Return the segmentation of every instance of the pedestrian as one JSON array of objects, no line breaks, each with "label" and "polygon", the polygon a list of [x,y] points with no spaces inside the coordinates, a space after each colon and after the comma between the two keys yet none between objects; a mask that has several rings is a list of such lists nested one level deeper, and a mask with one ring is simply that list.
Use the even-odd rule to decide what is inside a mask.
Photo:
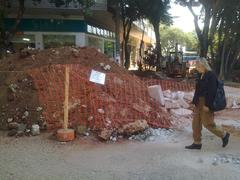
[{"label": "pedestrian", "polygon": [[193,140],[194,140],[193,144],[185,147],[187,149],[200,149],[202,148],[201,137],[202,126],[203,126],[211,132],[222,139],[222,147],[226,147],[228,143],[230,135],[228,132],[224,132],[222,128],[219,127],[215,124],[214,119],[213,103],[217,88],[217,77],[212,71],[210,66],[205,58],[200,58],[200,60],[198,60],[196,64],[196,68],[199,73],[199,77],[197,80],[196,87],[193,99],[193,104],[195,105],[193,121],[192,122],[193,136]]}]

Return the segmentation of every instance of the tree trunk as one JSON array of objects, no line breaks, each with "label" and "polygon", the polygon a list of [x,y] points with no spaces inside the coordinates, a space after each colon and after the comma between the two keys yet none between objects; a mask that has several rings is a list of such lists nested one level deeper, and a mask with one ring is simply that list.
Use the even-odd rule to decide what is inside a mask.
[{"label": "tree trunk", "polygon": [[142,54],[142,50],[144,43],[144,39],[145,29],[145,25],[143,20],[142,18],[142,23],[143,27],[141,41],[139,49],[139,55],[141,59],[140,58],[140,62],[143,56]]},{"label": "tree trunk", "polygon": [[225,63],[224,64],[225,59],[225,55],[226,45],[226,39],[224,39],[222,52],[221,55],[221,63],[220,68],[219,79],[224,80],[225,78],[224,73],[225,75],[224,71],[224,67]]},{"label": "tree trunk", "polygon": [[230,48],[228,51],[225,63],[225,68],[224,66],[225,72],[225,77],[228,78],[228,70],[229,60],[232,49]]},{"label": "tree trunk", "polygon": [[157,66],[157,70],[160,70],[160,59],[162,54],[161,51],[160,36],[160,30],[159,25],[160,23],[158,22],[154,22],[156,23],[153,23],[154,30],[156,39],[156,48],[157,60],[156,58]]},{"label": "tree trunk", "polygon": [[[0,39],[1,43],[2,49],[7,49],[10,43],[18,30],[18,27],[22,19],[25,9],[25,0],[18,0],[19,4],[18,11],[17,9],[17,14],[16,21],[13,27],[9,30],[7,30],[3,28],[1,30],[1,41]],[[5,5],[4,3],[3,5]]]},{"label": "tree trunk", "polygon": [[192,8],[191,3],[187,4],[188,8],[192,14],[194,18],[194,22],[195,28],[200,45],[200,57],[207,57],[209,43],[208,40],[209,30],[209,26],[211,18],[211,9],[206,6],[205,7],[205,14],[204,27],[202,32],[201,30],[198,23],[199,18],[195,13]]},{"label": "tree trunk", "polygon": [[130,54],[131,50],[129,49],[128,40],[129,42],[130,33],[132,25],[132,21],[128,21],[127,24],[128,25],[124,28],[128,28],[125,30],[124,42],[125,56],[125,61],[124,65],[126,69],[129,69],[130,65]]},{"label": "tree trunk", "polygon": [[117,60],[119,64],[122,64],[123,60],[123,57],[120,57],[120,11],[119,2],[116,6],[115,11],[114,22],[115,20],[115,35],[116,33],[115,38],[116,43],[115,45],[116,51],[115,49],[116,55],[115,53],[116,62]]}]

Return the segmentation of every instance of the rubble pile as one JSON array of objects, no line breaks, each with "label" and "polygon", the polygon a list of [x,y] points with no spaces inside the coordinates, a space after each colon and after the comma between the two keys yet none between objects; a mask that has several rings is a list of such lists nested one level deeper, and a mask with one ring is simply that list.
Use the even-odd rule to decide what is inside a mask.
[{"label": "rubble pile", "polygon": [[191,123],[193,110],[193,105],[191,104],[193,97],[193,92],[174,91],[168,90],[164,90],[163,93],[165,104],[166,109],[170,112],[171,116],[171,121],[173,125],[174,128],[181,129],[183,129],[187,126],[185,125]]},{"label": "rubble pile", "polygon": [[[1,112],[5,112],[1,117],[1,126],[9,127],[11,123],[17,123],[14,129],[12,127],[12,135],[22,134],[28,132],[33,135],[39,134],[39,130],[44,128],[51,129],[61,128],[63,123],[64,82],[64,70],[67,64],[70,68],[69,126],[81,134],[89,134],[90,131],[97,133],[99,137],[105,140],[114,139],[119,135],[129,135],[142,132],[149,127],[158,128],[168,128],[171,126],[170,117],[168,111],[148,95],[148,90],[146,85],[138,78],[129,74],[126,70],[110,60],[104,55],[92,48],[63,47],[58,49],[38,50],[30,51],[24,56],[17,54],[6,59],[0,63],[0,68],[1,72],[5,72],[6,79],[1,79],[1,92],[6,92],[1,97]],[[88,81],[92,70],[98,71],[106,74],[106,80],[104,85],[98,84]],[[19,72],[23,76],[19,76],[15,72]]]}]

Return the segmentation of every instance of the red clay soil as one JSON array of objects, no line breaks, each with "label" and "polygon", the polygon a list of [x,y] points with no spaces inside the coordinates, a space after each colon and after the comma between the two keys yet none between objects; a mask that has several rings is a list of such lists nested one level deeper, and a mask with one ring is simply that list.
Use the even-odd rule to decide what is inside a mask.
[{"label": "red clay soil", "polygon": [[[62,47],[64,48],[55,49],[28,51],[18,54],[13,55],[1,61],[0,65],[0,69],[10,81],[6,82],[3,78],[0,87],[4,87],[6,92],[2,97],[1,106],[8,105],[6,112],[2,119],[6,122],[8,117],[13,117],[14,122],[16,114],[14,110],[12,115],[8,113],[8,110],[21,109],[21,114],[25,111],[23,104],[27,104],[27,108],[33,110],[36,114],[35,109],[39,106],[43,107],[42,114],[37,111],[37,117],[33,116],[29,116],[29,120],[43,124],[46,122],[48,129],[56,129],[62,127],[63,117],[64,85],[64,69],[67,63],[70,67],[70,96],[69,103],[70,107],[69,111],[70,127],[75,127],[79,125],[83,125],[94,131],[100,131],[105,128],[110,129],[117,130],[124,125],[137,120],[146,120],[150,126],[158,128],[169,128],[171,125],[168,112],[157,103],[150,98],[147,92],[147,86],[137,77],[129,74],[126,70],[110,60],[104,55],[92,48],[82,48]],[[92,69],[106,73],[106,81],[105,85],[99,85],[89,81],[90,74]],[[18,88],[16,93],[11,92],[12,95],[22,94],[21,104],[17,104],[15,99],[9,101],[7,97],[9,93],[6,91],[11,83],[17,84]],[[28,77],[28,82],[32,82],[28,89],[22,89],[23,78],[19,78],[17,73],[21,73]],[[106,72],[100,65],[100,63],[111,65],[111,70]],[[18,122],[22,122],[21,115],[18,115]],[[25,84],[23,87],[27,87]]]}]

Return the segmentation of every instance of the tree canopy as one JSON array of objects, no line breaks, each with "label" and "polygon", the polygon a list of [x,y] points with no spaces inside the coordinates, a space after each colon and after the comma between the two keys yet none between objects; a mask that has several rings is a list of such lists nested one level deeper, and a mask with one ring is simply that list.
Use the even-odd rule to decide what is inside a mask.
[{"label": "tree canopy", "polygon": [[[192,14],[194,18],[194,23],[200,46],[200,56],[206,57],[209,53],[216,71],[220,73],[219,78],[224,79],[228,72],[231,72],[235,64],[239,62],[240,49],[239,48],[240,36],[239,32],[240,26],[240,1],[238,0],[182,0],[176,0],[176,2],[188,8]],[[195,13],[193,7],[198,6],[202,8],[200,16]],[[204,25],[201,30],[198,24],[201,19]]]},{"label": "tree canopy", "polygon": [[181,47],[185,47],[187,49],[185,50],[193,51],[197,51],[198,49],[198,43],[197,38],[195,33],[186,33],[181,30],[181,29],[173,27],[163,25],[162,24],[160,28],[161,38],[161,42],[163,53],[164,55],[168,54],[168,52],[173,51],[175,50],[175,46],[177,42]]},{"label": "tree canopy", "polygon": [[172,23],[172,19],[168,11],[170,8],[170,0],[150,0],[152,1],[146,0],[137,0],[137,4],[141,13],[142,14],[143,14],[146,19],[148,19],[153,26],[155,34],[156,40],[156,44],[157,60],[159,67],[160,65],[160,59],[162,55],[162,52],[160,40],[160,23],[166,24],[170,24]]}]

